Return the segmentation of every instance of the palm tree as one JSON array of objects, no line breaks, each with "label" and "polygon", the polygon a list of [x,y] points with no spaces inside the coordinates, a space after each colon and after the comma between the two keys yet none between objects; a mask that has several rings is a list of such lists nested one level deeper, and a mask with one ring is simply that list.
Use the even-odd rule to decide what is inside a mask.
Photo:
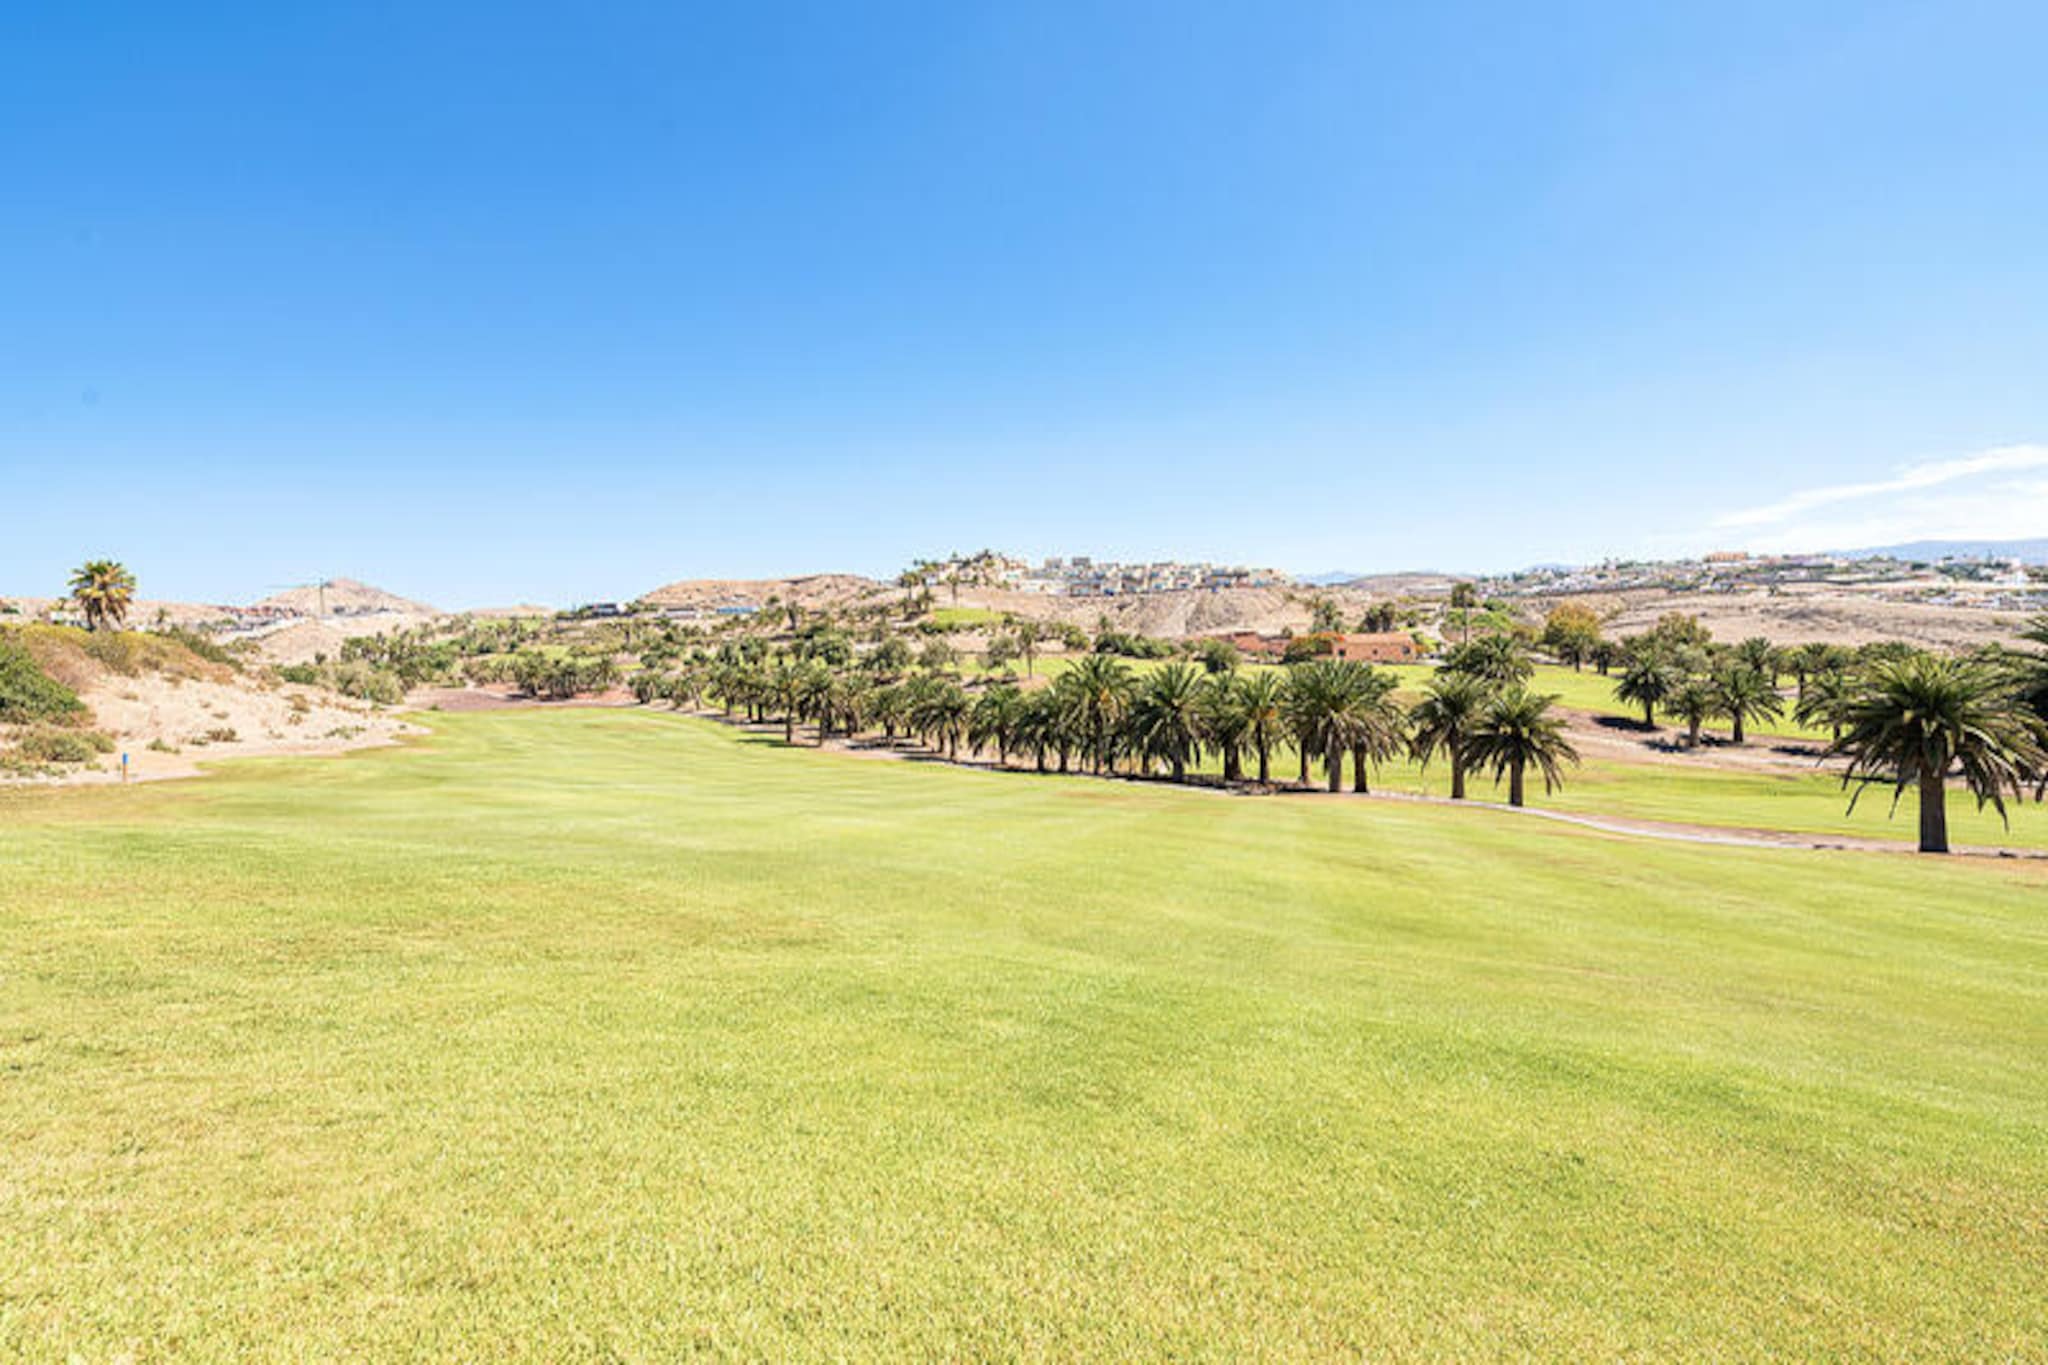
[{"label": "palm tree", "polygon": [[1463,633],[1461,643],[1469,644],[1471,636],[1471,612],[1478,604],[1476,589],[1471,582],[1459,582],[1454,584],[1450,592],[1448,605],[1452,611],[1462,613]]},{"label": "palm tree", "polygon": [[1113,764],[1121,725],[1128,711],[1133,684],[1129,667],[1111,655],[1089,654],[1059,679],[1071,688],[1084,749],[1091,755],[1097,773]]},{"label": "palm tree", "polygon": [[1267,670],[1247,675],[1240,675],[1231,682],[1246,726],[1246,739],[1258,759],[1258,781],[1262,784],[1270,783],[1270,752],[1285,723],[1284,706],[1285,685],[1280,676]]},{"label": "palm tree", "polygon": [[1026,708],[1023,694],[1012,684],[1000,683],[988,687],[975,702],[970,713],[968,741],[977,750],[992,744],[996,750],[998,768],[1006,766],[1008,751],[1016,736]]},{"label": "palm tree", "polygon": [[1663,703],[1683,682],[1682,674],[1663,652],[1655,649],[1639,649],[1626,658],[1623,671],[1614,688],[1615,695],[1620,701],[1643,706],[1645,728],[1655,728],[1655,708]]},{"label": "palm tree", "polygon": [[1557,696],[1530,693],[1520,687],[1495,697],[1486,708],[1470,745],[1473,765],[1489,768],[1496,784],[1504,773],[1509,777],[1509,805],[1523,807],[1525,770],[1533,764],[1543,776],[1546,794],[1563,783],[1562,764],[1577,765],[1580,756],[1564,735],[1562,721],[1550,713]]},{"label": "palm tree", "polygon": [[920,688],[912,709],[912,723],[934,747],[950,759],[957,759],[959,742],[967,727],[972,705],[965,691],[950,678],[935,677],[918,680],[926,685]]},{"label": "palm tree", "polygon": [[1033,670],[1042,629],[1040,623],[1034,620],[1019,620],[1015,633],[1019,650],[1026,664],[1027,678],[1033,676]]},{"label": "palm tree", "polygon": [[1395,675],[1354,664],[1359,676],[1350,742],[1353,757],[1354,789],[1361,793],[1369,792],[1368,767],[1398,757],[1407,747],[1408,715],[1393,695],[1400,681]]},{"label": "palm tree", "polygon": [[74,571],[69,583],[70,592],[84,613],[89,629],[96,630],[110,624],[117,628],[124,623],[137,586],[136,578],[125,566],[116,561],[102,559],[87,561]]},{"label": "palm tree", "polygon": [[1775,688],[1779,676],[1785,669],[1786,655],[1774,647],[1768,639],[1761,637],[1749,637],[1734,646],[1734,654],[1737,659],[1760,674]]},{"label": "palm tree", "polygon": [[785,743],[793,745],[798,714],[805,701],[809,679],[809,671],[784,658],[766,678],[766,697],[782,710],[785,729]]},{"label": "palm tree", "polygon": [[833,686],[834,674],[822,665],[806,664],[800,666],[802,670],[799,698],[802,714],[815,722],[818,742],[821,746],[830,734],[834,708]]},{"label": "palm tree", "polygon": [[1494,691],[1485,681],[1472,675],[1439,672],[1432,678],[1427,696],[1410,713],[1414,728],[1411,749],[1418,763],[1425,768],[1440,749],[1446,756],[1451,770],[1451,798],[1458,801],[1466,798],[1466,774],[1471,755],[1471,746]]},{"label": "palm tree", "polygon": [[[2021,665],[2022,695],[2029,706],[2044,720],[2048,720],[2048,649],[2024,653]],[[2038,645],[2048,647],[2048,612],[2031,619],[2020,632],[2021,638]]]},{"label": "palm tree", "polygon": [[1697,676],[1688,676],[1666,700],[1667,709],[1687,724],[1687,746],[1695,748],[1700,744],[1702,724],[1722,713],[1721,697],[1711,680]]},{"label": "palm tree", "polygon": [[1744,661],[1720,670],[1712,679],[1712,688],[1719,712],[1731,720],[1731,741],[1737,745],[1745,744],[1745,721],[1777,718],[1784,714],[1784,703],[1771,680]]},{"label": "palm tree", "polygon": [[1920,852],[1947,853],[1946,780],[1952,769],[1958,771],[1980,807],[1991,803],[2006,821],[2005,795],[2018,797],[2048,769],[2043,722],[2017,703],[2015,682],[2009,673],[1977,660],[1923,654],[1876,664],[1842,712],[1843,732],[1827,752],[1849,758],[1843,786],[1856,785],[1849,810],[1870,783],[1891,782],[1894,812],[1907,787],[1918,785]]},{"label": "palm tree", "polygon": [[1521,643],[1512,636],[1502,633],[1492,633],[1453,649],[1442,666],[1449,671],[1471,675],[1500,688],[1521,684],[1533,676],[1534,667]]},{"label": "palm tree", "polygon": [[1834,669],[1810,674],[1801,688],[1801,693],[1792,715],[1797,724],[1809,727],[1828,726],[1832,742],[1841,738],[1844,716],[1856,693],[1855,683],[1845,670]]},{"label": "palm tree", "polygon": [[1137,690],[1129,711],[1129,738],[1132,749],[1146,761],[1165,760],[1176,783],[1184,781],[1188,764],[1198,758],[1203,738],[1203,706],[1206,693],[1201,670],[1188,663],[1174,662],[1151,674]]},{"label": "palm tree", "polygon": [[1312,749],[1323,753],[1328,791],[1341,791],[1344,752],[1361,745],[1378,746],[1384,737],[1373,733],[1383,722],[1376,709],[1382,698],[1374,686],[1371,669],[1357,663],[1321,658],[1293,666],[1288,681],[1288,709],[1292,725],[1305,754]]},{"label": "palm tree", "polygon": [[1222,758],[1224,780],[1229,783],[1242,781],[1242,756],[1249,743],[1250,722],[1234,674],[1225,672],[1211,675],[1204,680],[1201,699],[1201,729],[1207,745],[1215,749]]}]

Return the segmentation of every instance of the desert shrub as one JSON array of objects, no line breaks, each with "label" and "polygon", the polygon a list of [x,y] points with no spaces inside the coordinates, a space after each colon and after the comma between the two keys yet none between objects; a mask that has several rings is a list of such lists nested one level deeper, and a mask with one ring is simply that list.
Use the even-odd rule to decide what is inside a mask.
[{"label": "desert shrub", "polygon": [[1106,630],[1097,635],[1093,646],[1094,652],[1144,660],[1172,658],[1177,648],[1172,642],[1128,632]]},{"label": "desert shrub", "polygon": [[16,641],[0,636],[0,723],[73,722],[83,719],[87,710],[74,691],[49,676],[26,649]]},{"label": "desert shrub", "polygon": [[151,740],[145,748],[155,752],[174,754],[181,752],[177,746],[170,744],[160,737]]},{"label": "desert shrub", "polygon": [[348,697],[380,704],[395,705],[403,700],[406,687],[398,673],[362,658],[350,658],[339,662],[323,661],[312,664],[287,665],[276,668],[275,673],[283,681],[305,685],[322,687]]},{"label": "desert shrub", "polygon": [[38,725],[22,731],[16,738],[15,751],[23,759],[31,763],[52,764],[79,764],[91,762],[99,754],[113,751],[112,738],[99,732]]},{"label": "desert shrub", "polygon": [[160,629],[152,633],[162,639],[177,645],[203,660],[232,668],[238,668],[236,657],[225,647],[203,634],[185,627],[174,626]]}]

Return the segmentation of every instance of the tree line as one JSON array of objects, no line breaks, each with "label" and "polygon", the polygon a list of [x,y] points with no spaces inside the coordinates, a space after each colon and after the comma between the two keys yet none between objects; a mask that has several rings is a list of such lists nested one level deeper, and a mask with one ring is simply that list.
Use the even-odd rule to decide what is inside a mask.
[{"label": "tree line", "polygon": [[677,670],[647,669],[632,679],[637,698],[697,707],[709,704],[758,724],[779,721],[790,744],[804,727],[821,743],[834,735],[914,741],[955,760],[964,746],[1006,768],[1019,761],[1038,771],[1157,776],[1183,783],[1208,758],[1218,761],[1223,782],[1273,784],[1274,757],[1291,748],[1298,764],[1293,780],[1307,786],[1319,776],[1326,789],[1368,791],[1377,767],[1406,757],[1447,764],[1455,798],[1465,798],[1468,773],[1483,772],[1507,784],[1510,804],[1523,805],[1532,773],[1552,790],[1578,758],[1549,695],[1531,693],[1520,678],[1491,675],[1472,667],[1479,659],[1453,657],[1432,679],[1424,697],[1411,707],[1396,696],[1398,676],[1363,663],[1319,657],[1278,670],[1244,670],[1176,659],[1143,673],[1112,653],[1085,654],[1044,687],[1027,688],[1006,677],[972,688],[945,671],[900,672],[903,656],[879,649],[850,665],[828,663],[797,647],[754,652],[729,643],[718,654]]}]

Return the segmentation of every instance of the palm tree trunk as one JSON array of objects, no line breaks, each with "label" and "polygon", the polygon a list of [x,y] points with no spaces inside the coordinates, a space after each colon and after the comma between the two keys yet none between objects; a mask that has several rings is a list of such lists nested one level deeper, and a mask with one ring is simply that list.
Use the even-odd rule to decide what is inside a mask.
[{"label": "palm tree trunk", "polygon": [[1178,751],[1170,755],[1170,764],[1172,779],[1176,784],[1185,781],[1185,759]]},{"label": "palm tree trunk", "polygon": [[1510,760],[1510,806],[1519,807],[1524,806],[1524,760],[1518,756]]},{"label": "palm tree trunk", "polygon": [[1308,748],[1305,742],[1298,744],[1299,762],[1299,782],[1303,785],[1307,785],[1310,780],[1310,757]]},{"label": "palm tree trunk", "polygon": [[1745,742],[1744,717],[1740,710],[1736,710],[1732,718],[1732,742],[1737,745],[1741,745]]},{"label": "palm tree trunk", "polygon": [[1650,701],[1644,701],[1645,728],[1655,729],[1654,710],[1654,703]]},{"label": "palm tree trunk", "polygon": [[1258,780],[1263,785],[1268,784],[1270,779],[1269,758],[1269,747],[1262,741],[1258,746]]},{"label": "palm tree trunk", "polygon": [[1700,741],[1700,732],[1701,722],[1699,718],[1695,717],[1689,720],[1688,747],[1697,747]]},{"label": "palm tree trunk", "polygon": [[1342,746],[1333,740],[1328,746],[1325,758],[1327,788],[1330,793],[1340,792],[1342,788],[1343,756]]},{"label": "palm tree trunk", "polygon": [[785,713],[785,743],[790,745],[794,743],[795,716],[793,711]]},{"label": "palm tree trunk", "polygon": [[1365,746],[1356,744],[1353,748],[1354,789],[1360,793],[1368,793],[1369,787],[1367,765],[1368,760]]},{"label": "palm tree trunk", "polygon": [[1919,852],[1945,854],[1949,852],[1946,816],[1946,787],[1942,772],[1922,772],[1919,784]]},{"label": "palm tree trunk", "polygon": [[1451,775],[1451,800],[1462,800],[1466,798],[1466,778],[1465,767],[1462,755],[1454,747],[1450,755]]}]

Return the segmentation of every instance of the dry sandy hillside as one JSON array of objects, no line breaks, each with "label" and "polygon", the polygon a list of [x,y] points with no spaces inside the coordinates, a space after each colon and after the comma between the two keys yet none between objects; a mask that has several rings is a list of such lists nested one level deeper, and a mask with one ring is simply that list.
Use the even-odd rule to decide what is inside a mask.
[{"label": "dry sandy hillside", "polygon": [[839,606],[894,595],[898,590],[877,581],[852,574],[820,574],[778,579],[742,580],[700,579],[674,582],[643,594],[640,599],[663,607],[689,607],[701,609],[746,605],[759,606],[772,596],[808,609]]},{"label": "dry sandy hillside", "polygon": [[274,754],[326,754],[393,742],[399,735],[418,732],[397,715],[320,690],[254,677],[199,658],[171,642],[130,635],[138,643],[125,654],[103,641],[88,642],[83,632],[45,628],[21,633],[21,638],[46,673],[74,691],[91,711],[91,726],[114,737],[116,752],[60,780],[119,781],[119,753],[128,753],[130,778],[184,777],[208,759]]},{"label": "dry sandy hillside", "polygon": [[[1336,602],[1348,619],[1393,594],[1346,585],[1338,588],[1274,587],[1179,591],[1115,597],[1067,597],[962,586],[957,605],[1010,612],[1022,617],[1075,624],[1091,631],[1105,616],[1113,629],[1167,638],[1241,630],[1275,633],[1286,627],[1301,633],[1311,626],[1311,601],[1324,595]],[[935,589],[934,603],[942,608],[956,603],[948,589]]]},{"label": "dry sandy hillside", "polygon": [[[1932,648],[1965,648],[1988,643],[2013,643],[2021,617],[1987,610],[1892,601],[1870,593],[1817,585],[1792,585],[1775,594],[1762,591],[1728,594],[1675,594],[1657,590],[1571,597],[1601,613],[1608,635],[1630,635],[1649,628],[1667,611],[1698,616],[1719,641],[1761,636],[1779,644],[1818,642],[1852,645],[1882,640],[1897,640]],[[1539,619],[1552,602],[1534,598],[1527,600],[1531,619]]]},{"label": "dry sandy hillside", "polygon": [[350,638],[390,633],[441,620],[439,616],[396,612],[376,612],[350,616],[292,619],[248,633],[244,638],[254,641],[259,659],[272,664],[297,664],[313,662],[318,657],[339,658],[343,643]]}]

